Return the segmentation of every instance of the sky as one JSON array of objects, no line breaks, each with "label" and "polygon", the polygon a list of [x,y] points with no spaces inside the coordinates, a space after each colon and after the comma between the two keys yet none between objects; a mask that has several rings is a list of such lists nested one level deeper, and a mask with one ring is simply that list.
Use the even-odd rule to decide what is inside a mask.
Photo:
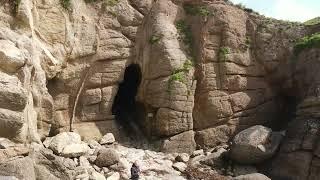
[{"label": "sky", "polygon": [[252,9],[266,16],[271,17],[278,19],[293,21],[304,22],[315,17],[316,17],[320,16],[320,0],[231,0],[232,2],[236,4],[241,3],[247,7]]}]

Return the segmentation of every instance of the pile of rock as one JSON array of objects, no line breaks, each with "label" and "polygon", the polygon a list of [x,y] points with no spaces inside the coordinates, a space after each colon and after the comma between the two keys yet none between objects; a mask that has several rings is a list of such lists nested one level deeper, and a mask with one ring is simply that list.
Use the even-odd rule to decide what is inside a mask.
[{"label": "pile of rock", "polygon": [[254,179],[269,180],[266,176],[259,174],[257,170],[253,165],[269,158],[274,154],[281,140],[281,136],[262,126],[255,126],[241,132],[234,138],[231,146],[226,145],[207,150],[200,149],[195,151],[190,155],[186,153],[175,153],[167,154],[160,152],[126,147],[117,143],[113,135],[109,133],[102,137],[99,141],[93,140],[82,142],[79,134],[72,132],[63,132],[53,137],[49,137],[44,140],[43,145],[32,143],[29,148],[22,145],[17,145],[6,139],[0,139],[0,175],[5,176],[11,176],[21,179],[31,180],[38,179],[45,179],[56,180],[60,179],[99,180],[110,180],[131,179],[130,171],[131,165],[135,162],[139,165],[141,172],[141,179],[172,179],[179,180],[197,178],[229,179],[246,180]]}]

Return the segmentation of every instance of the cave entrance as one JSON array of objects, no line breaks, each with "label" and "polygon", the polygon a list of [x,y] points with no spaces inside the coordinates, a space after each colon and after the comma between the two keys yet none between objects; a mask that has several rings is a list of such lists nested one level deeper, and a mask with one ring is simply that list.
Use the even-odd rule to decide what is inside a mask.
[{"label": "cave entrance", "polygon": [[140,127],[141,123],[139,121],[141,112],[140,103],[136,102],[136,97],[138,90],[139,86],[141,82],[142,75],[140,67],[138,64],[132,64],[125,69],[124,78],[122,82],[119,85],[118,91],[115,97],[114,102],[112,108],[112,113],[115,117],[117,123],[125,132],[129,136],[137,136],[141,134]]}]

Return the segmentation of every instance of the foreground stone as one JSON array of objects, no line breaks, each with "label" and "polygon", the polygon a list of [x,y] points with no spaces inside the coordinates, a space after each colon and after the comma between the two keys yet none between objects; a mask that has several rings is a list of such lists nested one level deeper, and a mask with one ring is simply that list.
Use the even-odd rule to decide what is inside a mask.
[{"label": "foreground stone", "polygon": [[35,180],[35,177],[36,179],[34,168],[33,161],[30,157],[26,157],[24,158],[20,158],[4,162],[0,163],[0,175],[5,176],[14,176],[19,179],[30,180]]},{"label": "foreground stone", "polygon": [[106,179],[108,180],[120,180],[120,174],[117,172],[114,173],[110,176]]},{"label": "foreground stone", "polygon": [[109,148],[107,149],[103,149],[99,150],[97,158],[95,162],[96,165],[100,167],[107,167],[115,164],[119,162],[120,158],[118,154],[114,149]]},{"label": "foreground stone", "polygon": [[183,162],[188,162],[190,158],[190,156],[186,153],[182,153],[178,155],[175,159],[176,161]]},{"label": "foreground stone", "polygon": [[181,172],[184,172],[186,170],[187,166],[185,163],[181,162],[178,162],[173,164],[173,168]]},{"label": "foreground stone", "polygon": [[4,149],[15,146],[15,143],[14,143],[10,140],[6,138],[0,138],[0,149]]},{"label": "foreground stone", "polygon": [[272,130],[261,125],[257,125],[242,131],[234,137],[231,148],[230,153],[230,158],[240,163],[246,164],[250,164],[259,163],[273,156],[278,148],[282,138],[282,135],[276,133],[272,133]]}]

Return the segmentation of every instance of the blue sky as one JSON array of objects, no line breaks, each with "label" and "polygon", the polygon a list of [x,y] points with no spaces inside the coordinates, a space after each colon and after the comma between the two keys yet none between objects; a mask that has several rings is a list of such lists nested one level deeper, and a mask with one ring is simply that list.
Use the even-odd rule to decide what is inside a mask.
[{"label": "blue sky", "polygon": [[312,18],[320,16],[320,0],[231,0],[232,2],[236,4],[241,3],[250,8],[264,15],[269,17],[273,17],[277,19],[278,19],[303,22]]}]

